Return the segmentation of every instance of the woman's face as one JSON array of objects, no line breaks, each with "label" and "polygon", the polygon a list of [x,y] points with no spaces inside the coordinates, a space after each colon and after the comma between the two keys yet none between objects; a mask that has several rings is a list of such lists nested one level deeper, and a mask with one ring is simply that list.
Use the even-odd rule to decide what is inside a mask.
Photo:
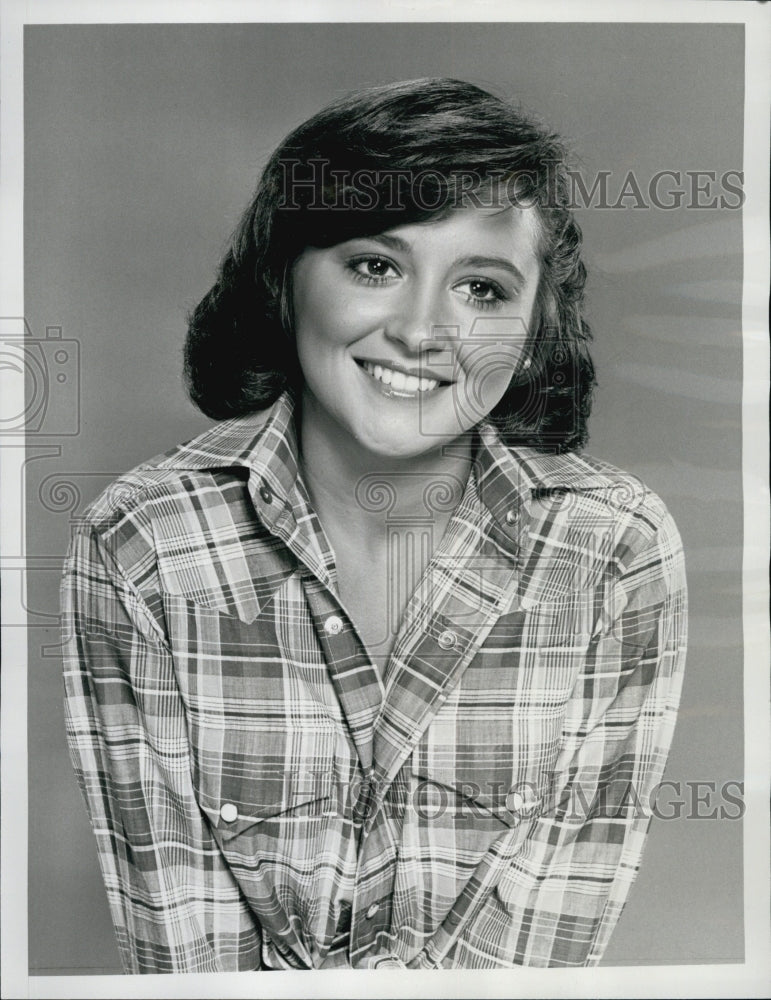
[{"label": "woman's face", "polygon": [[484,418],[503,397],[514,371],[522,365],[541,271],[537,254],[538,221],[534,208],[503,208],[462,208],[435,222],[397,226],[381,234],[354,239],[325,249],[306,248],[293,267],[292,284],[295,338],[304,381],[304,412],[339,428],[374,455],[411,458],[453,440]]}]

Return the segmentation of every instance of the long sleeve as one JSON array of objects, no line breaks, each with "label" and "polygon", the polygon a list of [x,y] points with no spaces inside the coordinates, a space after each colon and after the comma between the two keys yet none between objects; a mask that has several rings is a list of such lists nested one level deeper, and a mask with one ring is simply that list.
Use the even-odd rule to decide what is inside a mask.
[{"label": "long sleeve", "polygon": [[[260,965],[260,929],[222,858],[195,797],[186,720],[158,607],[152,610],[116,560],[109,530],[98,532],[83,528],[75,534],[66,560],[62,589],[66,726],[69,749],[97,841],[99,858],[125,972],[183,972],[255,969]],[[145,574],[149,566],[139,563]]]},{"label": "long sleeve", "polygon": [[562,745],[546,800],[533,812],[526,831],[517,831],[517,850],[479,912],[460,937],[446,963],[458,967],[493,964],[548,966],[595,965],[600,959],[620,915],[639,866],[657,786],[661,780],[672,739],[684,668],[686,631],[686,587],[680,539],[671,517],[667,513],[649,545],[632,558],[610,588],[597,633],[593,636],[564,720]]}]

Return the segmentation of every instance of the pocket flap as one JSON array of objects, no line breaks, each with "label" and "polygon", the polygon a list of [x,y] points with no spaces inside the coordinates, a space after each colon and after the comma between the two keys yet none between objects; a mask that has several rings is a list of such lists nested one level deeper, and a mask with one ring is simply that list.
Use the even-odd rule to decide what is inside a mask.
[{"label": "pocket flap", "polygon": [[[334,776],[331,771],[265,774],[265,781],[260,781],[257,791],[253,798],[243,794],[244,784],[236,779],[223,779],[219,795],[199,793],[199,802],[211,824],[223,840],[228,840],[242,833],[251,827],[272,819],[288,819],[322,815],[330,811],[333,803]],[[249,782],[250,787],[255,788],[255,782]]]},{"label": "pocket flap", "polygon": [[412,773],[417,782],[414,792],[416,808],[423,814],[438,815],[440,811],[450,809],[456,814],[480,816],[486,814],[512,829],[540,811],[543,799],[542,790],[532,783],[526,782],[511,786],[492,780],[486,783],[477,781],[454,781],[451,774],[429,774],[425,768],[413,766]]}]

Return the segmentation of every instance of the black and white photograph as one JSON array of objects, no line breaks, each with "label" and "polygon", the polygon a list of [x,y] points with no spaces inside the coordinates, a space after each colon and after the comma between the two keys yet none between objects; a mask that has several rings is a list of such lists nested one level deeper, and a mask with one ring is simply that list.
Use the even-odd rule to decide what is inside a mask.
[{"label": "black and white photograph", "polygon": [[769,7],[758,3],[434,4],[363,11],[352,5],[139,3],[40,2],[3,4],[2,508],[3,634],[3,997],[764,996],[769,977],[768,292],[768,116],[771,100]]}]

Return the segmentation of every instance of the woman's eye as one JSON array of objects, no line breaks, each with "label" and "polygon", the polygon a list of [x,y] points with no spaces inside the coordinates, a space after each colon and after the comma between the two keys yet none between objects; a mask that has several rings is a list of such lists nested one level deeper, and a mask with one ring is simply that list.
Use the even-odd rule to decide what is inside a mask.
[{"label": "woman's eye", "polygon": [[468,300],[477,305],[488,306],[495,306],[506,300],[507,296],[497,284],[483,279],[472,279],[455,286],[458,290],[462,291]]},{"label": "woman's eye", "polygon": [[389,260],[376,256],[354,259],[348,263],[355,276],[367,281],[377,283],[387,280],[397,275],[395,267]]}]

